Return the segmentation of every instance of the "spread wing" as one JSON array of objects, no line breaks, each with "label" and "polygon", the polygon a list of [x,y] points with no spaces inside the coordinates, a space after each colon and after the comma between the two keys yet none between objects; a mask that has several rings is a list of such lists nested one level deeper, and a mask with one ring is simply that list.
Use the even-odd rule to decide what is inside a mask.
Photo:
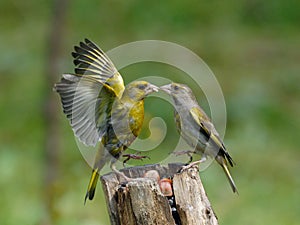
[{"label": "spread wing", "polygon": [[96,145],[106,131],[106,128],[110,118],[112,105],[114,101],[118,99],[122,94],[124,89],[124,85],[122,77],[109,59],[102,50],[89,40],[85,39],[85,42],[80,42],[80,46],[75,46],[75,50],[72,54],[74,58],[75,70],[75,74],[64,74],[60,82],[55,85],[55,90],[60,94],[63,110],[69,120],[75,135],[82,142],[87,145],[94,146]]},{"label": "spread wing", "polygon": [[206,138],[207,136],[208,141],[212,142],[227,159],[231,166],[233,166],[233,161],[226,149],[215,128],[208,117],[203,110],[198,107],[195,107],[191,108],[190,113],[192,117],[196,123],[199,128],[199,130]]},{"label": "spread wing", "polygon": [[84,76],[84,77],[68,74],[64,74],[60,82],[55,85],[55,90],[60,94],[63,110],[69,120],[75,135],[83,143],[90,146],[95,146],[105,132],[111,111],[111,106],[117,96],[111,88],[92,77]]},{"label": "spread wing", "polygon": [[72,56],[74,57],[75,74],[81,76],[89,76],[93,77],[103,83],[107,84],[114,89],[114,91],[119,98],[125,89],[124,84],[122,77],[117,70],[111,61],[101,49],[95,44],[86,38],[84,42],[80,42],[79,46],[74,47],[75,52],[72,52]]}]

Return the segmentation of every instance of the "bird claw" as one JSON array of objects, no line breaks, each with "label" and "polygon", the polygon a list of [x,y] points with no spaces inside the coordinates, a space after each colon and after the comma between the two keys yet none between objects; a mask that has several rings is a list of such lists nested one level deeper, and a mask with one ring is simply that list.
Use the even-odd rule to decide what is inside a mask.
[{"label": "bird claw", "polygon": [[179,171],[181,173],[191,168],[197,167],[198,170],[198,165],[193,163],[190,163],[190,164],[183,166],[182,167]]},{"label": "bird claw", "polygon": [[149,156],[144,156],[140,155],[140,152],[136,153],[138,154],[123,154],[122,156],[127,158],[123,161],[123,165],[125,168],[125,163],[131,159],[139,160],[143,160],[145,158],[151,159],[150,158]]},{"label": "bird claw", "polygon": [[206,161],[206,157],[202,157],[200,160],[187,164],[189,165],[182,166],[182,169],[181,167],[180,172],[182,172],[189,169],[197,166],[197,170],[198,169],[198,165]]}]

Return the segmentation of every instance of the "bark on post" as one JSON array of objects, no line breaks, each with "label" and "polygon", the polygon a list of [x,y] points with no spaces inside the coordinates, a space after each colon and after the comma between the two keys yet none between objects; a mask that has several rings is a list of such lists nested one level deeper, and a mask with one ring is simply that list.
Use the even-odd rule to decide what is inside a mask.
[{"label": "bark on post", "polygon": [[[168,224],[173,225],[218,225],[218,222],[206,195],[200,179],[198,169],[192,168],[181,173],[177,173],[183,164],[173,164],[162,166],[157,164],[128,168],[122,170],[127,176],[135,179],[125,183],[114,173],[107,174],[101,177],[102,184],[106,199],[111,222],[112,225],[164,225]],[[159,173],[160,178],[171,177],[173,181],[173,192],[176,203],[176,208],[178,217],[174,216],[171,209],[168,198],[161,193],[157,180],[142,177],[148,170],[155,170]]]}]

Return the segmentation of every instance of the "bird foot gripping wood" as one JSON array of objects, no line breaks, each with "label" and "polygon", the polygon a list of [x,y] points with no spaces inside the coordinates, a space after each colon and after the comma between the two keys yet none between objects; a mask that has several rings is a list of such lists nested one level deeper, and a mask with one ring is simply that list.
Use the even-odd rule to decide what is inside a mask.
[{"label": "bird foot gripping wood", "polygon": [[202,157],[200,160],[190,163],[189,164],[182,167],[179,172],[183,172],[184,171],[194,167],[197,167],[198,170],[199,163],[200,164],[206,161],[206,157]]},{"label": "bird foot gripping wood", "polygon": [[[201,224],[210,225],[218,225],[218,221],[207,198],[198,173],[194,168],[182,173],[176,173],[182,167],[183,163],[174,163],[167,166],[156,165],[151,165],[139,166],[128,168],[122,170],[125,174],[133,178],[133,181],[129,182],[124,185],[120,184],[119,177],[114,173],[110,173],[102,176],[101,180],[105,196],[112,225],[134,225],[138,224],[159,225],[163,225],[167,224],[172,225],[178,224],[183,225]],[[160,177],[171,177],[172,182],[166,178],[160,179]]]}]

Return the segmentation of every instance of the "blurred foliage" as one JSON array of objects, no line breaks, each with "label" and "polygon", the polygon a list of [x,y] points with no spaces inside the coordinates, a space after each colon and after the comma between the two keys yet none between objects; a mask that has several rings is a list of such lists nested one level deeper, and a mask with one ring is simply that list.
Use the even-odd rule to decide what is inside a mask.
[{"label": "blurred foliage", "polygon": [[[266,1],[254,0],[230,1],[178,1],[139,1],[135,0],[85,1],[74,0],[69,3],[64,41],[64,48],[60,67],[61,73],[74,71],[70,54],[73,46],[87,36],[106,51],[126,42],[147,39],[156,39],[178,43],[190,49],[202,57],[214,72],[223,90],[227,106],[228,120],[225,142],[237,164],[232,173],[239,190],[239,197],[232,194],[225,177],[219,167],[214,164],[201,174],[208,195],[221,224],[299,224],[300,218],[300,179],[299,175],[300,165],[299,140],[300,128],[300,63],[300,31],[300,2],[295,0],[286,1],[282,0]],[[46,103],[45,96],[53,84],[47,84],[45,79],[46,55],[48,49],[49,29],[52,18],[52,2],[44,0],[12,1],[0,1],[0,108],[0,169],[1,205],[0,218],[1,224],[41,224],[49,214],[45,211],[44,190],[44,157],[45,127],[43,116]],[[90,168],[82,158],[74,140],[73,134],[63,114],[61,113],[62,152],[60,154],[59,177],[57,177],[55,205],[55,224],[109,224],[102,189],[98,188],[95,200],[84,207],[83,199],[90,174]],[[172,108],[168,103],[150,97],[146,102],[147,113],[143,136],[148,136],[147,123],[152,116],[161,116],[167,123],[169,131],[165,141],[153,153],[152,160],[143,163],[155,162],[172,149],[174,137],[178,137],[174,129]],[[131,66],[121,71],[126,83],[141,76],[164,74],[167,78],[190,84],[193,89],[197,87],[189,80],[185,80],[183,73],[165,65],[146,63],[141,65]],[[201,91],[197,91],[197,99],[205,103],[205,99]]]}]

